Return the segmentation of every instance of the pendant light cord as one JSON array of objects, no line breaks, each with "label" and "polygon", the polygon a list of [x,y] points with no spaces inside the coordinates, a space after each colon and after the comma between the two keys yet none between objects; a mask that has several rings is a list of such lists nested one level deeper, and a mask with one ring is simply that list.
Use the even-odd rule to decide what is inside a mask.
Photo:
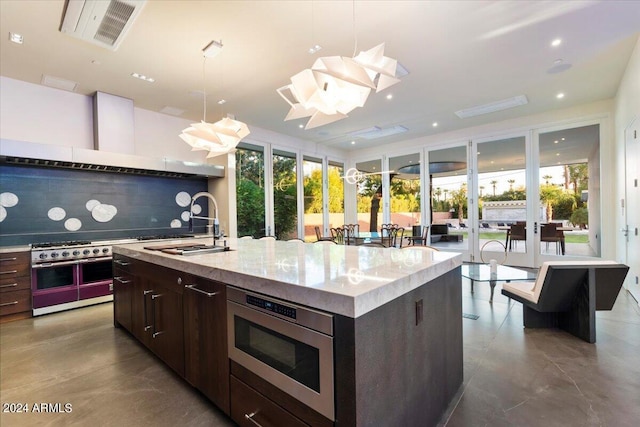
[{"label": "pendant light cord", "polygon": [[206,98],[207,100],[206,91],[206,78],[205,73],[206,61],[207,57],[203,55],[203,71],[202,69],[203,77],[203,122],[206,122],[206,111],[207,107]]},{"label": "pendant light cord", "polygon": [[352,3],[352,20],[354,39],[354,51],[352,57],[355,57],[357,52],[357,33],[356,29],[355,8],[355,0],[353,0]]}]

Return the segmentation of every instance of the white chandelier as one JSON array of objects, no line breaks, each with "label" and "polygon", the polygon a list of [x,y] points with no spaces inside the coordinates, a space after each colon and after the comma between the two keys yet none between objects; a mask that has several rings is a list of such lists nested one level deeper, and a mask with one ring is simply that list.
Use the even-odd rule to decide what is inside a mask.
[{"label": "white chandelier", "polygon": [[[338,56],[322,57],[316,60],[310,69],[306,69],[291,77],[291,84],[278,88],[277,92],[291,107],[284,121],[306,117],[310,117],[304,129],[309,129],[336,121],[345,118],[349,112],[356,108],[364,105],[372,89],[379,92],[399,82],[396,76],[397,60],[384,56],[384,43],[379,45],[352,58]],[[287,90],[290,96],[284,95]]]},{"label": "white chandelier", "polygon": [[[234,151],[239,142],[250,133],[247,125],[230,115],[214,123],[206,123],[206,88],[203,89],[204,105],[203,120],[199,123],[193,123],[187,128],[183,130],[179,137],[192,147],[192,151],[204,150],[209,152],[207,158],[213,157]],[[213,41],[203,49],[203,82],[205,79],[205,70],[206,58],[215,56],[222,49],[222,43]]]}]

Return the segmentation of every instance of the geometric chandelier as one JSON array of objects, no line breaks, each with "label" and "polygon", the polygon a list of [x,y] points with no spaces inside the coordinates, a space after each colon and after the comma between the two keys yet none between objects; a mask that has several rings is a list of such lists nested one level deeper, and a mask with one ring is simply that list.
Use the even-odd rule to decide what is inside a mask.
[{"label": "geometric chandelier", "polygon": [[309,129],[337,121],[346,117],[349,112],[356,108],[364,105],[372,89],[379,92],[399,82],[396,76],[397,60],[384,56],[384,43],[379,45],[352,58],[339,56],[323,57],[317,59],[310,69],[306,69],[291,77],[291,83],[278,89],[278,93],[291,107],[284,121],[306,117],[310,117],[304,129]]},{"label": "geometric chandelier", "polygon": [[[192,151],[204,150],[209,151],[207,158],[213,157],[234,151],[239,142],[250,133],[249,129],[245,123],[236,120],[231,116],[225,117],[217,122],[211,123],[206,123],[206,86],[204,91],[204,107],[203,120],[199,123],[193,123],[187,128],[183,130],[179,137],[192,147]],[[221,50],[222,46],[221,42],[211,42],[203,51],[204,55],[203,70],[203,80],[205,80],[205,70],[206,58],[214,56]]]}]

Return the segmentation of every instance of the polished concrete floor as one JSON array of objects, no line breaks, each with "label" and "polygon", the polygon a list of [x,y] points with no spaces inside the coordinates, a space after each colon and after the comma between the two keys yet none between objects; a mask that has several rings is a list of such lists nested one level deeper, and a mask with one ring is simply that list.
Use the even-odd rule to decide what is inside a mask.
[{"label": "polished concrete floor", "polygon": [[[640,310],[637,303],[623,290],[611,312],[597,312],[597,344],[589,344],[558,330],[523,330],[521,304],[511,302],[497,291],[493,304],[489,303],[489,286],[476,283],[474,295],[470,293],[469,283],[463,280],[463,313],[479,316],[476,320],[464,318],[464,383],[440,422],[443,426],[637,426],[640,414]],[[94,306],[0,325],[0,398],[3,410],[0,416],[1,426],[178,426],[232,426],[231,421],[184,381],[167,368],[125,332],[113,327],[111,303]],[[32,412],[34,405],[57,412],[6,413],[10,403],[27,404]]]}]

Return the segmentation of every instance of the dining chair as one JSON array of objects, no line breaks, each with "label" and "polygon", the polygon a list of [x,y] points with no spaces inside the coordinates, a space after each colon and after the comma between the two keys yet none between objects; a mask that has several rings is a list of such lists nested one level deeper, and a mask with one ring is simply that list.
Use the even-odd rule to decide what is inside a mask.
[{"label": "dining chair", "polygon": [[541,242],[545,242],[547,249],[550,242],[556,242],[556,253],[557,255],[561,254],[564,255],[564,234],[562,230],[558,230],[559,223],[554,223],[541,224],[541,236],[540,238]]},{"label": "dining chair", "polygon": [[333,227],[335,228],[330,228],[331,236],[333,241],[337,244],[345,244],[344,235],[344,229],[340,227]]},{"label": "dining chair", "polygon": [[408,246],[414,246],[416,245],[427,246],[429,229],[430,225],[425,225],[427,226],[422,226],[422,229],[420,234],[416,236],[408,236],[409,243]]},{"label": "dining chair", "polygon": [[507,236],[508,246],[509,251],[512,251],[512,248],[515,248],[517,244],[517,241],[526,241],[526,225],[522,223],[513,224],[507,232]]},{"label": "dining chair", "polygon": [[334,240],[330,237],[323,237],[321,233],[320,228],[319,226],[314,226],[315,233],[316,235],[317,241],[332,241]]},{"label": "dining chair", "polygon": [[353,244],[355,244],[357,236],[358,238],[359,236],[359,224],[355,223],[357,224],[344,224],[343,226],[345,243],[348,245]]}]

